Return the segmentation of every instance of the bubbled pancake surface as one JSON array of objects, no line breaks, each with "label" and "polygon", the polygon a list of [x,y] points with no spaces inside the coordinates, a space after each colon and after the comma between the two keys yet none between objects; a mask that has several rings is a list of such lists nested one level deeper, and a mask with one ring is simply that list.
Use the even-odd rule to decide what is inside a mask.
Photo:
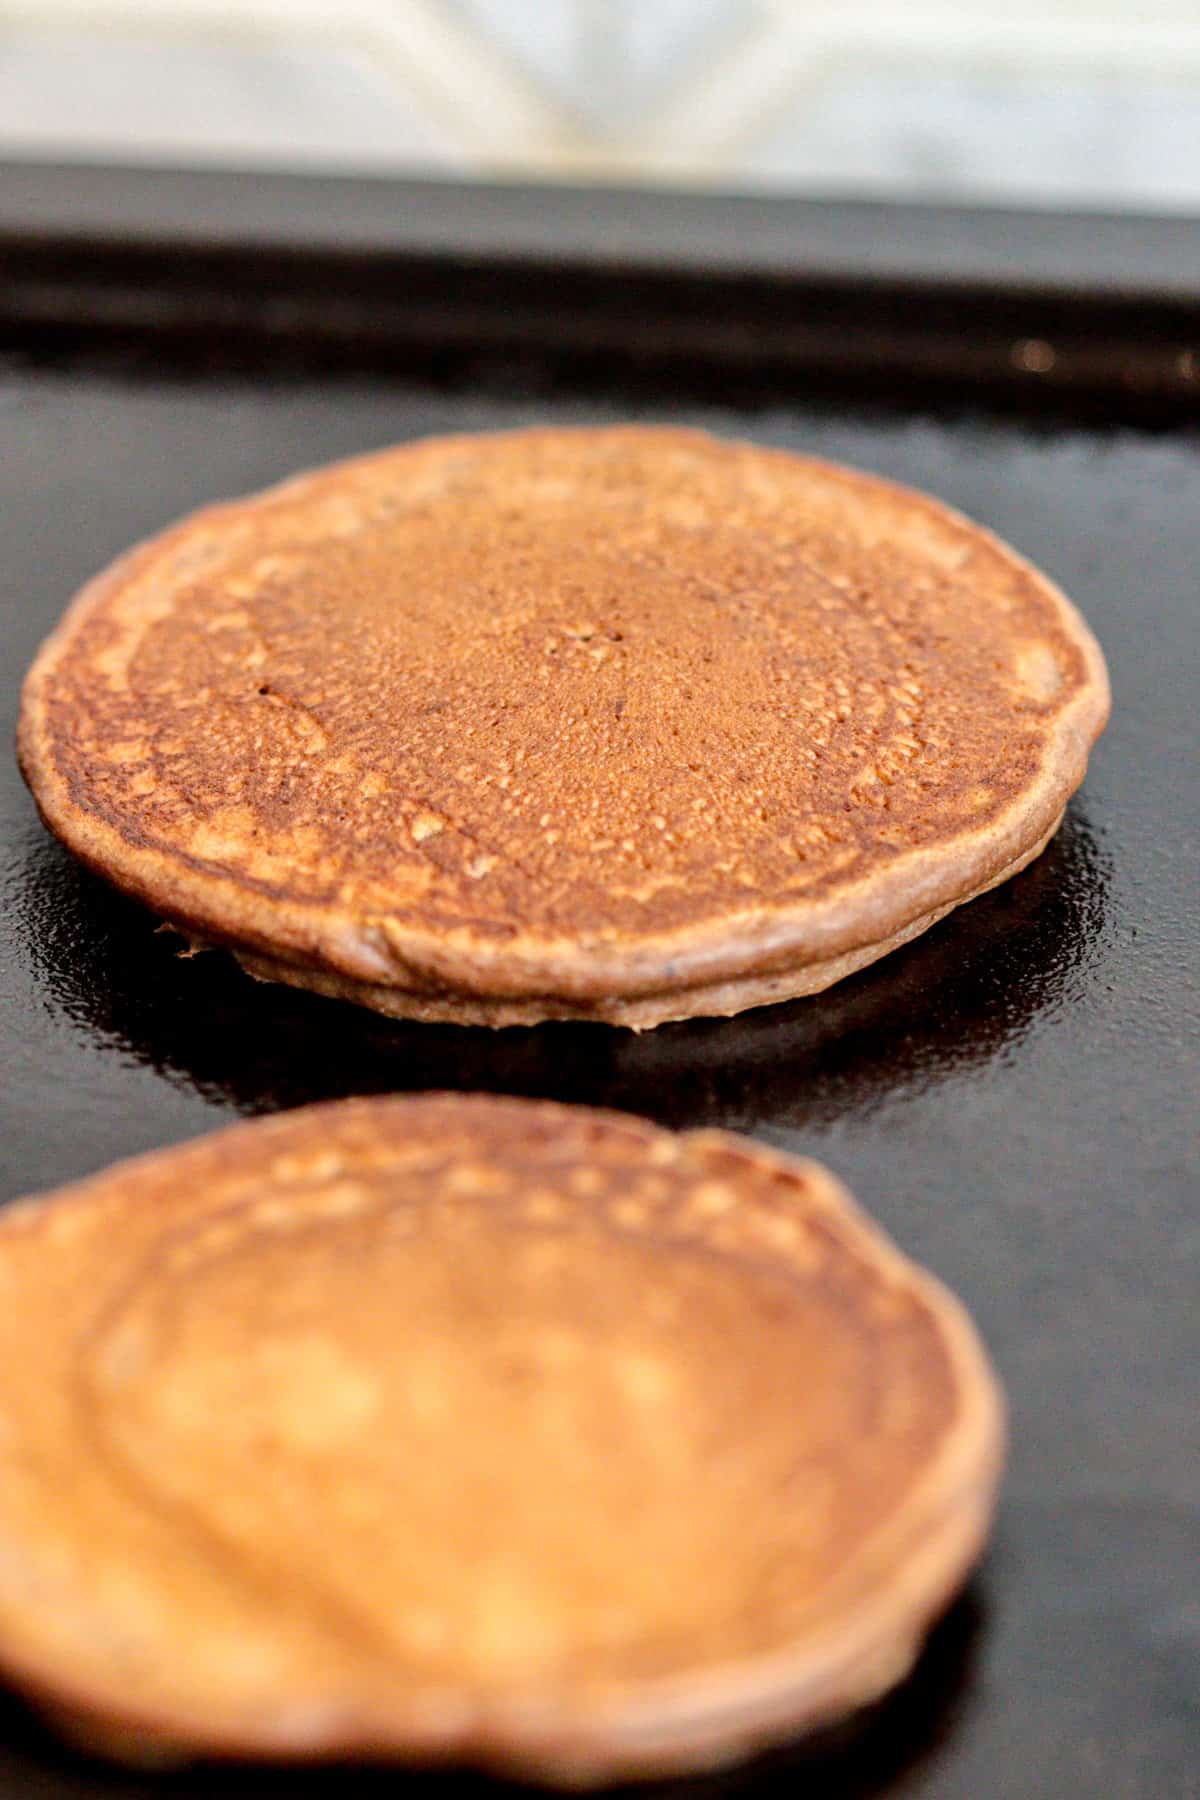
[{"label": "bubbled pancake surface", "polygon": [[1001,1404],[978,1341],[957,1303],[871,1229],[827,1173],[716,1132],[673,1135],[620,1115],[508,1100],[427,1095],[307,1108],[150,1156],[3,1214],[0,1234],[0,1663],[84,1739],[120,1752],[455,1758],[547,1779],[585,1780],[703,1765],[845,1713],[898,1680],[983,1542],[1001,1457]]},{"label": "bubbled pancake surface", "polygon": [[667,428],[603,428],[436,440],[380,453],[199,514],[130,555],[86,589],[42,652],[26,686],[21,761],[48,822],[78,853],[173,922],[244,952],[260,973],[330,987],[392,1010],[491,1019],[581,1012],[646,1023],[824,985],[1021,865],[1054,828],[1108,710],[1104,662],[1080,617],[1047,581],[986,533],[935,502],[869,477],[779,452]]}]

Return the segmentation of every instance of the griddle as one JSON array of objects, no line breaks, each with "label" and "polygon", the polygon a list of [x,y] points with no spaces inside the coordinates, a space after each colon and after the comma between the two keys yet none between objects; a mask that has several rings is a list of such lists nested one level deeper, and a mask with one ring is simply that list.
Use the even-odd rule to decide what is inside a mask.
[{"label": "griddle", "polygon": [[[0,170],[0,578],[5,732],[12,738],[21,672],[77,585],[129,543],[204,501],[253,489],[302,466],[425,433],[626,418],[677,421],[848,461],[930,490],[1008,537],[1076,597],[1107,650],[1115,714],[1060,834],[1036,865],[875,967],[813,1000],[642,1034],[569,1024],[493,1033],[393,1023],[335,1002],[253,983],[220,954],[184,959],[145,913],[82,871],[43,831],[11,761],[0,762],[0,1181],[3,1198],[68,1181],[127,1155],[250,1116],[338,1095],[440,1087],[536,1095],[629,1109],[673,1126],[724,1125],[829,1162],[898,1241],[952,1284],[977,1316],[1011,1396],[1013,1453],[993,1548],[901,1690],[839,1732],[679,1788],[708,1800],[756,1796],[1155,1800],[1200,1793],[1200,1207],[1197,1200],[1196,655],[1200,584],[1200,226],[1181,221],[1081,218],[756,199],[21,165]],[[495,1800],[500,1784],[444,1774],[244,1769],[148,1774],[114,1771],[61,1748],[15,1699],[0,1700],[0,1796],[48,1800],[413,1794]]]}]

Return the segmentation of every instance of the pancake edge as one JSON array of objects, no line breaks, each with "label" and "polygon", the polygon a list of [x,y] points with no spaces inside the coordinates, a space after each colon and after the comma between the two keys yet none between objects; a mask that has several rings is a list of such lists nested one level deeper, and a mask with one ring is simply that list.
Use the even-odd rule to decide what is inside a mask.
[{"label": "pancake edge", "polygon": [[[977,890],[910,923],[882,941],[835,958],[762,977],[721,982],[630,1001],[613,1000],[571,1004],[548,997],[491,1001],[463,996],[408,992],[396,986],[371,984],[231,947],[236,962],[257,982],[286,985],[356,1004],[390,1017],[414,1021],[498,1029],[560,1021],[601,1022],[639,1032],[665,1024],[700,1018],[729,1018],[749,1009],[815,995],[916,939],[955,910],[1010,879],[1041,855],[1062,824],[1062,813],[1042,839]],[[194,941],[194,949],[218,948]]]}]

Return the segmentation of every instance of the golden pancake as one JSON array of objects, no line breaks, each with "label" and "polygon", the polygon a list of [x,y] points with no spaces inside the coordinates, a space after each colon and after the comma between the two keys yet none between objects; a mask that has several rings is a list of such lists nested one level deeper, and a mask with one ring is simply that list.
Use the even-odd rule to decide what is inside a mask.
[{"label": "golden pancake", "polygon": [[399,1016],[498,1024],[577,1016],[642,1026],[814,992],[874,959],[1026,864],[1053,834],[1108,712],[1108,683],[1098,646],[1067,599],[1010,549],[937,502],[870,477],[780,452],[672,429],[614,428],[442,439],[379,453],[198,514],[127,556],[85,589],[41,652],[25,686],[21,762],[47,823],[83,859],[195,939],[230,946],[253,974],[338,994]]},{"label": "golden pancake", "polygon": [[275,1117],[129,1163],[0,1215],[0,1667],[75,1736],[117,1755],[453,1760],[572,1784],[706,1766],[847,1714],[899,1680],[982,1547],[1002,1458],[1002,1403],[975,1333],[956,1300],[885,1241],[825,1170],[713,1131],[674,1135],[617,1114],[474,1096],[344,1101]]}]

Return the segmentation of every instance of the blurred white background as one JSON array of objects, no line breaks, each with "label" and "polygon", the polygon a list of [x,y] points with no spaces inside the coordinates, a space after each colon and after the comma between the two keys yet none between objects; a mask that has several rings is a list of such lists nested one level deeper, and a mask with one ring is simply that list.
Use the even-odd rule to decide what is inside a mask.
[{"label": "blurred white background", "polygon": [[1200,0],[788,0],[173,0],[0,0],[0,156],[57,156],[355,170],[684,182],[711,186],[1200,212]]}]

